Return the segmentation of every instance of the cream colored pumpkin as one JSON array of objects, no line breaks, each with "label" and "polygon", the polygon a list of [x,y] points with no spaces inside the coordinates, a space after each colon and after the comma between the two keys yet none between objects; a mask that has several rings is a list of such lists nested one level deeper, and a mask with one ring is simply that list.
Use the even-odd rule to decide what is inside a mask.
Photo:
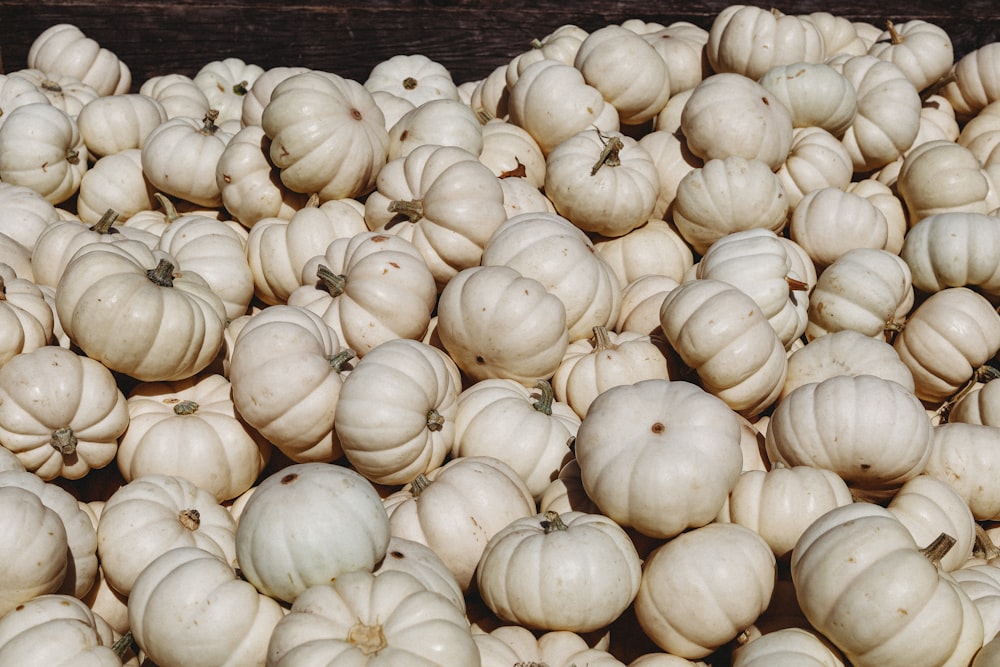
[{"label": "cream colored pumpkin", "polygon": [[704,254],[697,266],[696,277],[700,279],[715,279],[729,283],[749,295],[760,308],[786,349],[806,331],[807,310],[810,303],[807,276],[797,276],[789,248],[774,232],[764,229],[752,229],[731,233],[715,241]]},{"label": "cream colored pumpkin", "polygon": [[139,88],[139,93],[149,96],[159,101],[166,111],[168,118],[184,117],[203,118],[210,109],[210,105],[204,93],[194,82],[192,78],[186,75],[178,73],[171,73],[163,75],[154,76],[142,83]]},{"label": "cream colored pumpkin", "polygon": [[785,160],[791,147],[793,126],[791,113],[773,94],[753,79],[736,73],[722,72],[707,77],[694,88],[681,113],[680,126],[689,148],[694,154],[706,160],[727,158],[732,156],[759,160],[775,171]]},{"label": "cream colored pumpkin", "polygon": [[365,231],[348,238],[334,239],[323,253],[305,263],[302,276],[303,285],[288,295],[288,304],[305,307],[320,315],[337,333],[345,345],[362,357],[380,344],[396,338],[418,339],[426,332],[436,303],[437,291],[433,275],[420,253],[412,244],[401,237],[388,234]]},{"label": "cream colored pumpkin", "polygon": [[899,254],[904,242],[904,238],[909,226],[908,217],[901,200],[891,187],[873,178],[865,178],[851,183],[846,187],[846,191],[864,197],[883,213],[888,223],[888,239],[885,245],[884,249],[895,254]]},{"label": "cream colored pumpkin", "polygon": [[[141,380],[170,380],[190,377],[206,367],[220,351],[226,319],[225,305],[198,273],[175,269],[176,260],[144,250],[134,255],[114,244],[92,244],[81,249],[68,264],[56,287],[56,311],[66,333],[86,354],[111,368]],[[108,331],[116,331],[119,336],[108,336]]]},{"label": "cream colored pumpkin", "polygon": [[807,193],[827,187],[848,188],[853,174],[853,165],[846,149],[836,137],[820,127],[808,126],[793,130],[793,142],[788,156],[776,173],[789,200],[789,207],[792,211]]},{"label": "cream colored pumpkin", "polygon": [[619,127],[619,116],[616,108],[605,100],[598,89],[588,84],[579,69],[558,60],[544,58],[529,65],[521,72],[516,81],[510,88],[509,105],[509,121],[529,132],[536,141],[544,154],[548,154],[562,141],[582,131],[595,127],[602,132],[618,131]]},{"label": "cream colored pumpkin", "polygon": [[492,537],[483,552],[476,571],[477,590],[488,607],[504,620],[531,628],[588,632],[608,626],[624,612],[638,592],[641,573],[639,556],[627,533],[609,518],[599,514],[548,512],[514,521]]},{"label": "cream colored pumpkin", "polygon": [[392,535],[416,541],[428,546],[440,557],[456,578],[463,591],[468,592],[474,580],[476,567],[489,539],[515,519],[532,516],[536,513],[532,496],[524,482],[509,465],[491,457],[476,456],[455,458],[425,475],[421,475],[398,491],[386,497],[383,502],[388,515]]},{"label": "cream colored pumpkin", "polygon": [[[967,664],[982,645],[983,624],[971,600],[920,551],[909,532],[888,510],[868,503],[854,503],[829,512],[808,528],[793,550],[791,568],[797,599],[809,621],[841,650],[852,665],[890,667],[923,663],[954,667]],[[936,628],[929,637],[927,627]]]},{"label": "cream colored pumpkin", "polygon": [[570,447],[580,423],[580,418],[567,403],[555,399],[551,385],[543,380],[531,389],[511,379],[491,378],[473,383],[460,393],[454,418],[455,432],[452,457],[491,456],[509,465],[524,481],[533,497],[538,501],[571,455]]},{"label": "cream colored pumpkin", "polygon": [[[149,659],[164,667],[187,665],[214,665],[234,667],[265,664],[270,633],[285,614],[285,610],[272,598],[257,593],[251,584],[238,577],[231,564],[213,554],[194,546],[182,546],[167,551],[153,560],[138,576],[129,596],[129,621],[133,639]],[[235,629],[225,640],[223,634]]]},{"label": "cream colored pumpkin", "polygon": [[93,39],[86,36],[80,28],[71,23],[58,23],[47,28],[38,35],[31,44],[27,58],[28,67],[67,74],[76,77],[93,86],[102,95],[122,94],[128,90],[131,84],[131,73],[128,65],[119,59],[115,53],[103,47]]},{"label": "cream colored pumpkin", "polygon": [[274,88],[286,78],[309,71],[309,68],[298,66],[284,66],[280,65],[267,69],[258,75],[246,94],[242,98],[241,124],[245,127],[251,125],[261,126],[263,111],[266,105],[270,100]]},{"label": "cream colored pumpkin", "polygon": [[761,160],[731,156],[723,159],[708,159],[703,167],[692,170],[679,181],[672,211],[672,219],[682,237],[700,254],[704,254],[712,243],[733,232],[751,229],[764,229],[777,232],[785,227],[790,204],[779,177]]},{"label": "cream colored pumpkin", "polygon": [[852,124],[857,110],[856,92],[853,86],[844,76],[831,66],[817,62],[799,62],[780,65],[771,68],[760,77],[759,83],[777,97],[790,111],[794,128],[814,127],[825,130],[839,139]]},{"label": "cream colored pumpkin", "polygon": [[[670,538],[689,528],[706,524],[717,515],[741,473],[740,426],[735,413],[719,399],[686,381],[648,380],[608,389],[594,400],[577,433],[575,448],[585,492],[605,514],[620,524],[656,538]],[[713,469],[714,473],[707,478],[693,473],[697,470]]]},{"label": "cream colored pumpkin", "polygon": [[[310,71],[291,76],[279,83],[272,91],[270,100],[262,113],[262,126],[271,143],[269,152],[272,162],[279,168],[281,181],[292,191],[310,194],[316,192],[323,201],[365,195],[374,188],[377,176],[387,160],[388,136],[383,115],[370,94],[360,83],[329,72]],[[316,132],[317,123],[326,131]]]},{"label": "cream colored pumpkin", "polygon": [[551,376],[558,366],[568,346],[567,314],[563,302],[535,279],[526,277],[507,265],[472,267],[461,271],[446,284],[439,297],[437,333],[444,347],[464,373],[474,380],[496,377],[513,379],[528,385]]},{"label": "cream colored pumpkin", "polygon": [[404,157],[392,160],[379,175],[377,189],[365,200],[365,220],[369,228],[376,231],[399,234],[416,246],[432,271],[439,289],[459,271],[479,264],[487,241],[493,233],[507,218],[499,179],[469,151],[454,146],[422,145]]},{"label": "cream colored pumpkin", "polygon": [[731,492],[728,505],[728,521],[753,530],[764,539],[778,559],[788,555],[801,535],[813,521],[826,512],[853,501],[850,489],[841,477],[830,470],[805,465],[788,467],[777,462],[769,471],[751,470],[743,473]]},{"label": "cream colored pumpkin", "polygon": [[388,160],[404,157],[421,145],[450,146],[461,148],[476,156],[480,155],[483,148],[483,127],[470,106],[456,99],[438,99],[427,101],[405,112],[389,129]]},{"label": "cream colored pumpkin", "polygon": [[839,375],[814,383],[805,384],[789,392],[772,413],[766,437],[766,447],[770,461],[781,461],[789,466],[808,465],[832,471],[841,476],[855,493],[886,497],[892,495],[906,482],[922,472],[931,455],[932,426],[924,408],[914,394],[898,383],[871,375]]},{"label": "cream colored pumpkin", "polygon": [[87,664],[96,667],[119,667],[132,652],[128,648],[114,643],[119,638],[105,620],[77,599],[67,595],[47,594],[41,595],[18,606],[0,620],[0,660],[26,666]]},{"label": "cream colored pumpkin", "polygon": [[900,257],[885,250],[870,248],[855,248],[844,253],[823,271],[809,299],[808,322],[805,332],[810,341],[837,331],[850,330],[872,337],[882,337],[884,333],[900,326],[914,300],[912,276],[908,265]]},{"label": "cream colored pumpkin", "polygon": [[613,237],[623,235],[647,221],[652,215],[658,196],[660,179],[651,155],[636,140],[619,133],[604,133],[598,130],[584,130],[565,139],[555,146],[547,155],[544,190],[558,212],[585,231]]},{"label": "cream colored pumpkin", "polygon": [[585,417],[592,402],[601,393],[615,386],[633,384],[639,381],[653,379],[670,380],[670,370],[662,339],[654,341],[650,336],[627,332],[617,333],[608,331],[605,327],[596,326],[591,339],[583,339],[570,344],[564,357],[552,377],[552,388],[557,399],[568,404],[581,419]]},{"label": "cream colored pumpkin", "polygon": [[898,65],[914,85],[917,90],[922,91],[941,80],[951,69],[954,63],[954,50],[951,37],[942,27],[926,20],[916,18],[897,24],[890,21],[886,21],[886,29],[869,50],[869,54]]},{"label": "cream colored pumpkin", "polygon": [[232,137],[232,133],[223,129],[216,123],[217,115],[213,108],[204,118],[177,117],[160,124],[150,132],[142,146],[142,157],[143,171],[148,179],[158,190],[202,206],[211,207],[220,206],[222,202],[220,189],[215,177],[217,163],[226,146]]},{"label": "cream colored pumpkin", "polygon": [[522,174],[524,178],[538,189],[543,186],[546,166],[545,159],[537,142],[526,130],[509,122],[495,118],[485,123],[482,128],[483,146],[478,159],[489,167],[500,178]]},{"label": "cream colored pumpkin", "polygon": [[624,286],[646,275],[659,275],[669,277],[679,282],[694,263],[692,251],[677,231],[674,226],[664,220],[651,219],[627,234],[617,237],[597,237],[593,242],[594,247],[598,252],[613,268],[620,284]]},{"label": "cream colored pumpkin", "polygon": [[242,117],[244,98],[264,69],[258,65],[246,62],[240,58],[231,56],[225,58],[208,62],[197,71],[193,78],[194,83],[204,92],[211,108],[216,109],[219,113],[219,123],[233,120],[240,121]]},{"label": "cream colored pumpkin", "polygon": [[287,220],[280,218],[263,218],[254,224],[248,237],[246,247],[247,259],[253,273],[256,297],[268,305],[285,303],[292,292],[304,284],[302,273],[306,263],[338,238],[349,238],[367,230],[360,202],[351,199],[329,201],[317,206],[308,205],[298,210]]},{"label": "cream colored pumpkin", "polygon": [[882,338],[868,336],[852,329],[841,329],[812,340],[806,345],[789,354],[787,375],[779,400],[783,399],[796,388],[809,383],[821,381],[837,375],[873,375],[896,382],[910,391],[914,389],[913,376],[909,369],[900,359],[894,348]]},{"label": "cream colored pumpkin", "polygon": [[15,453],[27,469],[48,481],[59,476],[72,479],[83,477],[90,469],[104,467],[113,460],[120,436],[129,422],[124,396],[117,387],[112,372],[96,361],[57,346],[46,346],[15,357],[0,368],[0,439],[5,447]]},{"label": "cream colored pumpkin", "polygon": [[625,667],[622,663],[606,650],[592,645],[584,636],[570,631],[553,631],[536,634],[520,625],[502,625],[487,632],[474,628],[473,637],[480,654],[483,667],[505,667],[518,664],[543,664],[552,667],[571,667],[582,663],[592,667]]},{"label": "cream colored pumpkin", "polygon": [[716,13],[710,28],[706,54],[714,72],[734,72],[754,80],[758,79],[774,66],[802,62],[818,63],[824,61],[825,47],[822,35],[813,23],[796,16],[750,5],[733,4]]},{"label": "cream colored pumpkin", "polygon": [[773,593],[777,576],[775,555],[761,536],[747,528],[736,524],[713,523],[687,532],[658,547],[645,559],[641,583],[635,602],[636,617],[644,632],[665,651],[689,659],[704,658],[738,635],[766,609]]},{"label": "cream colored pumpkin", "polygon": [[34,248],[38,238],[48,225],[59,220],[60,216],[55,207],[40,194],[28,187],[0,182],[0,232],[27,249],[30,253]]},{"label": "cream colored pumpkin", "polygon": [[788,227],[789,238],[804,248],[820,272],[849,250],[856,248],[885,249],[889,240],[888,222],[880,210],[866,198],[835,187],[825,187],[813,191],[804,196],[791,215]]},{"label": "cream colored pumpkin", "polygon": [[621,312],[613,330],[620,332],[630,331],[648,335],[662,335],[659,313],[663,301],[667,294],[681,284],[675,278],[654,274],[648,274],[638,278],[627,284],[623,291]]},{"label": "cream colored pumpkin", "polygon": [[75,120],[52,104],[35,103],[18,107],[9,114],[0,129],[0,179],[9,184],[30,187],[54,204],[63,203],[75,193],[88,166],[88,151],[83,141]]},{"label": "cream colored pumpkin", "polygon": [[922,400],[933,403],[944,401],[972,378],[974,372],[1000,349],[1000,316],[985,297],[965,287],[950,287],[934,293],[915,308],[908,318],[905,326],[893,343],[902,360],[910,369],[914,377],[916,395]]},{"label": "cream colored pumpkin", "polygon": [[843,667],[844,664],[831,647],[815,633],[805,629],[794,627],[790,627],[768,632],[738,647],[733,653],[733,667],[762,667],[772,665],[779,665],[785,662],[803,667]]},{"label": "cream colored pumpkin", "polygon": [[123,150],[98,159],[84,175],[79,186],[77,201],[77,214],[81,221],[93,224],[97,224],[109,209],[118,212],[118,221],[123,223],[135,214],[154,207],[154,189],[142,173],[141,150],[137,148]]},{"label": "cream colored pumpkin", "polygon": [[54,314],[45,299],[43,291],[31,281],[19,278],[8,265],[0,263],[0,342],[0,367],[19,354],[33,351],[51,342],[54,328]]},{"label": "cream colored pumpkin", "polygon": [[990,481],[1000,463],[995,454],[997,444],[1000,440],[1000,427],[956,422],[934,426],[931,456],[924,471],[930,476],[948,483],[965,500],[977,521],[993,521],[1000,515],[1000,495]]},{"label": "cream colored pumpkin", "polygon": [[669,24],[650,31],[644,32],[640,35],[651,44],[667,65],[669,76],[671,97],[681,92],[693,88],[711,71],[704,51],[709,35],[708,30],[689,21],[677,20]]},{"label": "cream colored pumpkin", "polygon": [[311,586],[330,582],[351,570],[371,571],[385,557],[390,535],[388,519],[380,498],[372,485],[358,473],[343,466],[326,463],[299,463],[271,473],[259,484],[241,512],[235,538],[236,554],[243,576],[265,595],[290,603]]},{"label": "cream colored pumpkin", "polygon": [[938,562],[942,570],[952,572],[963,566],[972,555],[976,537],[976,523],[972,512],[964,497],[947,482],[931,475],[922,474],[906,482],[894,495],[887,508],[909,531],[918,545],[926,548],[939,534],[944,533],[954,538],[956,542]]},{"label": "cream colored pumpkin", "polygon": [[364,85],[370,92],[385,91],[408,100],[415,106],[437,99],[458,99],[458,89],[448,69],[440,63],[422,54],[404,55],[400,54],[377,63],[370,71]]},{"label": "cream colored pumpkin", "polygon": [[216,182],[220,190],[221,202],[228,212],[249,229],[259,220],[273,217],[289,220],[296,211],[304,207],[307,200],[305,195],[294,192],[283,186],[277,177],[278,171],[269,158],[270,142],[259,125],[250,125],[234,134],[218,158],[215,174]]},{"label": "cream colored pumpkin", "polygon": [[1000,293],[1000,264],[996,259],[1000,250],[1000,231],[997,227],[995,218],[984,213],[953,211],[930,215],[913,226],[907,235],[900,254],[912,271],[914,286],[925,292],[932,293],[951,287],[970,286],[990,295]]},{"label": "cream colored pumpkin", "polygon": [[994,385],[991,380],[983,383],[976,383],[969,392],[962,395],[954,404],[948,413],[948,421],[975,424],[983,424],[991,426],[1000,426],[1000,419],[996,410],[1000,405],[1000,383]]},{"label": "cream colored pumpkin", "polygon": [[703,161],[689,150],[683,138],[674,132],[663,129],[658,129],[648,132],[639,138],[639,142],[651,155],[659,177],[659,194],[652,213],[654,219],[666,219],[669,208],[674,201],[680,180],[692,170],[703,165]]},{"label": "cream colored pumpkin", "polygon": [[161,103],[149,96],[140,94],[123,94],[96,98],[84,105],[77,116],[77,122],[80,133],[91,154],[98,157],[114,154],[122,150],[141,148],[147,136],[160,124],[167,120],[167,114]]},{"label": "cream colored pumpkin", "polygon": [[440,466],[444,461],[454,442],[457,399],[462,387],[458,365],[437,348],[412,339],[392,339],[377,345],[361,358],[344,381],[336,407],[334,426],[347,461],[359,472],[374,483],[389,485],[403,484]]},{"label": "cream colored pumpkin", "polygon": [[116,458],[117,466],[126,482],[150,474],[164,474],[180,476],[213,493],[220,502],[234,498],[250,488],[269,460],[272,445],[238,419],[231,397],[231,384],[221,375],[205,374],[174,383],[141,383],[132,389],[128,397],[129,425],[122,437]]},{"label": "cream colored pumpkin", "polygon": [[429,590],[439,593],[447,598],[464,614],[467,608],[463,591],[452,573],[437,554],[429,547],[419,542],[403,538],[390,536],[385,557],[373,572],[377,576],[383,572],[393,570],[402,571],[413,576]]},{"label": "cream colored pumpkin", "polygon": [[918,134],[921,104],[917,89],[899,66],[871,55],[839,57],[831,64],[846,77],[856,90],[858,109],[854,123],[846,131],[843,140],[851,156],[856,172],[866,172],[884,166],[901,156],[912,144]]},{"label": "cream colored pumpkin", "polygon": [[232,348],[229,371],[234,406],[240,417],[294,461],[333,461],[343,453],[334,428],[334,418],[343,382],[344,365],[355,355],[342,347],[336,333],[320,317],[300,307],[280,305],[270,307],[251,317],[240,331]]},{"label": "cream colored pumpkin", "polygon": [[398,571],[386,571],[377,576],[361,570],[340,575],[332,582],[311,587],[298,598],[287,615],[275,627],[267,650],[267,664],[273,667],[286,667],[316,660],[375,666],[379,663],[422,665],[429,667],[479,667],[481,663],[468,620],[445,596],[427,589],[414,576]]},{"label": "cream colored pumpkin", "polygon": [[986,200],[992,186],[988,176],[971,150],[949,140],[939,139],[924,143],[909,152],[902,164],[897,181],[897,188],[907,207],[911,227],[924,218],[938,213],[955,212],[987,213],[990,208]]},{"label": "cream colored pumpkin", "polygon": [[655,116],[666,103],[671,93],[670,72],[665,61],[645,39],[624,27],[613,25],[607,25],[592,32],[582,41],[574,59],[574,66],[582,72],[585,82],[600,91],[604,99],[617,108],[622,125],[640,125]]},{"label": "cream colored pumpkin", "polygon": [[174,548],[191,546],[201,548],[231,566],[236,560],[236,523],[228,511],[217,502],[212,494],[181,477],[166,475],[146,475],[121,487],[110,496],[101,513],[97,529],[97,548],[102,570],[109,584],[118,592],[127,596],[140,573],[159,556]]},{"label": "cream colored pumpkin", "polygon": [[529,213],[512,217],[499,226],[484,246],[481,266],[506,266],[542,284],[549,293],[559,298],[565,307],[569,340],[574,341],[588,338],[595,326],[611,326],[617,318],[620,309],[621,287],[613,269],[595,249],[595,245],[586,234],[564,217],[553,213]]},{"label": "cream colored pumpkin", "polygon": [[746,293],[721,280],[705,278],[683,283],[667,295],[660,308],[660,322],[667,340],[687,365],[696,371],[703,387],[743,416],[760,414],[776,399],[785,381],[787,357],[783,343],[755,301]]}]

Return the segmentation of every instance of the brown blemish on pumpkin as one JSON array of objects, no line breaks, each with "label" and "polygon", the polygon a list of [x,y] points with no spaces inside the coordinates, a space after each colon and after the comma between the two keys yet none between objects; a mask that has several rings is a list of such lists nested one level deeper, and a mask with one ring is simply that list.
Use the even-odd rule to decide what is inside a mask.
[{"label": "brown blemish on pumpkin", "polygon": [[871,465],[869,464],[860,464],[860,468],[863,470],[869,470],[871,467]]},{"label": "brown blemish on pumpkin", "polygon": [[363,119],[363,115],[362,114],[358,109],[352,107],[351,111],[351,115],[354,119],[359,121]]},{"label": "brown blemish on pumpkin", "polygon": [[398,269],[401,268],[399,264],[395,262],[389,262],[389,265],[393,267]]},{"label": "brown blemish on pumpkin", "polygon": [[665,430],[665,426],[661,422],[657,422],[652,425],[651,430],[654,434],[662,434]]},{"label": "brown blemish on pumpkin", "polygon": [[370,241],[374,243],[380,243],[385,242],[389,240],[390,236],[381,234],[370,237]]},{"label": "brown blemish on pumpkin", "polygon": [[766,97],[762,97],[762,102],[767,106],[769,106],[769,101]]},{"label": "brown blemish on pumpkin", "polygon": [[289,484],[293,482],[298,478],[298,474],[294,473],[290,473],[281,478],[280,483],[285,485]]},{"label": "brown blemish on pumpkin", "polygon": [[400,135],[400,141],[404,141],[407,139],[408,135],[408,130],[404,130]]},{"label": "brown blemish on pumpkin", "polygon": [[475,359],[478,364],[484,364],[485,360],[481,355],[477,355]]},{"label": "brown blemish on pumpkin", "polygon": [[405,554],[397,550],[392,550],[388,555],[396,559],[401,559],[405,558]]},{"label": "brown blemish on pumpkin", "polygon": [[418,82],[415,78],[411,77],[406,77],[402,83],[403,87],[407,90],[413,90],[418,86]]}]

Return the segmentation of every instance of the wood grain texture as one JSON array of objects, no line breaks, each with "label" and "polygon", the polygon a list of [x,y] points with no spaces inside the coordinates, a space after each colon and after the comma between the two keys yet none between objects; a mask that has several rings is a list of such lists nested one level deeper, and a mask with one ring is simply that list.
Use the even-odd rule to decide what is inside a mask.
[{"label": "wood grain texture", "polygon": [[[549,0],[488,2],[425,0],[324,2],[320,0],[299,0],[286,3],[269,0],[191,0],[120,2],[49,0],[24,1],[0,0],[0,65],[11,71],[25,67],[30,44],[43,29],[55,23],[72,22],[103,46],[115,52],[131,67],[136,84],[156,75],[177,71],[191,76],[207,62],[233,56],[266,68],[279,65],[305,66],[364,81],[375,64],[397,54],[421,53],[448,67],[457,82],[477,80],[529,47],[530,41],[570,22],[589,31],[633,17],[666,24],[683,19],[708,28],[719,10],[731,3],[709,0],[660,2],[613,0],[597,3],[571,3]],[[775,6],[788,14],[824,11],[881,25],[887,18],[899,22],[913,18],[930,20],[949,31],[959,55],[1000,38],[1000,14],[994,0],[973,0],[947,3],[938,0],[880,3],[846,0],[836,3],[808,0]]]}]

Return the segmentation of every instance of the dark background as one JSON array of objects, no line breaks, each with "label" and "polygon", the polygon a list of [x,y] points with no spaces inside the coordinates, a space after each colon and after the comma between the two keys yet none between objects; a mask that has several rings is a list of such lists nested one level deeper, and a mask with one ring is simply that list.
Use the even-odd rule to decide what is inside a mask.
[{"label": "dark background", "polygon": [[[37,0],[31,2],[0,0],[0,69],[7,72],[25,67],[28,48],[37,35],[50,25],[63,22],[74,23],[86,34],[117,54],[132,70],[134,87],[152,76],[174,72],[193,76],[205,63],[231,56],[267,68],[279,65],[319,68],[364,82],[373,65],[394,55],[420,53],[448,67],[457,83],[478,80],[559,26],[571,22],[589,31],[633,17],[665,24],[684,19],[708,29],[719,10],[731,3],[711,1],[673,2],[607,0],[588,4],[548,0],[499,0],[495,2],[387,0],[336,2],[313,0],[245,0],[194,0],[121,2]],[[882,26],[888,18],[898,23],[918,17],[935,23],[950,33],[958,56],[999,38],[1000,8],[994,0],[949,3],[926,0],[881,3],[855,0],[818,2],[813,0],[772,5],[788,15],[824,11]]]}]

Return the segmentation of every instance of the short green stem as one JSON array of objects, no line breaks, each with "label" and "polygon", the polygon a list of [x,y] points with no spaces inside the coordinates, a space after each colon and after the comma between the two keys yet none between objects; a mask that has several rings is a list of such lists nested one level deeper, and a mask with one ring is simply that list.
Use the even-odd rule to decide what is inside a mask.
[{"label": "short green stem", "polygon": [[545,518],[542,522],[543,531],[547,534],[557,531],[563,531],[568,530],[568,526],[564,523],[558,513],[550,510],[545,513]]},{"label": "short green stem", "polygon": [[146,271],[147,278],[156,285],[163,287],[173,287],[173,278],[174,266],[170,261],[164,258],[159,260],[158,264],[154,269],[150,269]]},{"label": "short green stem", "polygon": [[403,215],[412,223],[419,221],[423,216],[422,200],[407,201],[399,200],[392,200],[388,206],[389,213],[397,213]]},{"label": "short green stem", "polygon": [[174,404],[173,411],[176,415],[181,416],[195,414],[199,408],[199,404],[192,400],[184,400]]},{"label": "short green stem", "polygon": [[75,454],[78,440],[70,427],[66,427],[54,430],[50,438],[50,445],[64,456],[71,456]]},{"label": "short green stem", "polygon": [[346,284],[346,276],[342,274],[335,274],[327,265],[320,265],[317,270],[317,277],[325,288],[333,297],[337,297],[343,294]]},{"label": "short green stem", "polygon": [[539,412],[551,416],[552,414],[552,406],[554,399],[554,392],[550,383],[546,380],[540,380],[533,386],[541,391],[541,397],[533,403],[533,408]]},{"label": "short green stem", "polygon": [[426,424],[428,429],[434,433],[443,429],[445,422],[445,418],[433,408],[427,413],[426,420]]}]

